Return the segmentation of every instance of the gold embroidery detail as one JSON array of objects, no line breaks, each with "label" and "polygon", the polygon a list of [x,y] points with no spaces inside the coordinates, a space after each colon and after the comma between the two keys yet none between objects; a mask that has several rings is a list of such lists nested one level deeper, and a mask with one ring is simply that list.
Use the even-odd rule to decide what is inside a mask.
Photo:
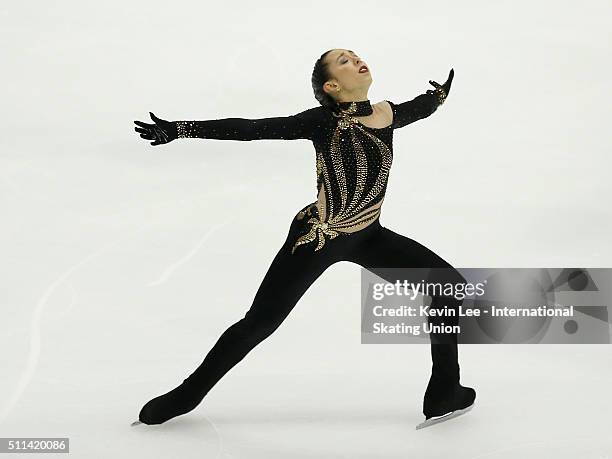
[{"label": "gold embroidery detail", "polygon": [[[365,129],[358,120],[349,115],[356,110],[356,105],[352,103],[349,109],[336,116],[341,117],[333,134],[330,144],[330,157],[334,175],[337,181],[340,194],[340,209],[335,209],[333,195],[328,200],[328,194],[332,193],[330,172],[320,152],[317,153],[317,176],[318,184],[322,182],[316,204],[319,215],[311,217],[307,222],[311,226],[307,234],[300,237],[293,246],[292,254],[298,246],[318,240],[315,251],[319,250],[325,245],[326,237],[333,239],[342,233],[347,234],[353,233],[367,227],[379,216],[384,196],[375,204],[367,206],[379,196],[387,182],[392,160],[392,153],[385,143]],[[347,204],[348,198],[347,185],[343,159],[340,147],[341,137],[341,132],[351,128],[349,134],[356,161],[356,180],[355,189],[351,200]],[[373,185],[365,197],[363,196],[368,170],[367,158],[363,146],[357,136],[357,131],[363,134],[375,144],[382,158],[382,163],[377,177]]]},{"label": "gold embroidery detail", "polygon": [[336,237],[339,233],[333,230],[329,229],[329,226],[327,222],[322,222],[316,218],[312,218],[308,220],[308,223],[313,223],[308,233],[297,240],[292,250],[292,254],[299,245],[311,242],[315,240],[318,236],[319,240],[315,251],[320,250],[323,246],[325,242],[325,235],[327,235],[332,239]]},{"label": "gold embroidery detail", "polygon": [[299,211],[296,217],[298,220],[302,220],[306,215],[310,216],[314,215],[312,214],[312,210],[316,203],[313,203],[309,205],[303,210]]},{"label": "gold embroidery detail", "polygon": [[176,121],[175,123],[177,130],[177,138],[193,138],[198,137],[197,121]]},{"label": "gold embroidery detail", "polygon": [[441,87],[439,87],[435,89],[435,92],[437,96],[439,104],[442,105],[445,101],[447,95],[443,88]]},{"label": "gold embroidery detail", "polygon": [[320,176],[322,171],[323,165],[323,161],[320,153],[317,153],[316,168],[316,172],[317,178],[318,180]]}]

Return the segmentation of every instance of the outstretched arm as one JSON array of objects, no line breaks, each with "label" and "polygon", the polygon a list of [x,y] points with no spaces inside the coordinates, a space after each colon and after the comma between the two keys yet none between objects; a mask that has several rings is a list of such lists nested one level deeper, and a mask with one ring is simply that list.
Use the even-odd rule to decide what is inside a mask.
[{"label": "outstretched arm", "polygon": [[419,95],[413,99],[396,105],[388,100],[393,112],[393,129],[401,128],[420,119],[426,118],[436,111],[439,106],[443,104],[450,90],[451,83],[454,76],[454,69],[451,69],[447,81],[441,85],[432,80],[428,82],[435,87],[435,90],[427,90],[426,93]]},{"label": "outstretched arm", "polygon": [[167,121],[157,118],[152,112],[150,115],[155,124],[151,124],[135,121],[138,127],[134,129],[140,133],[141,137],[149,140],[153,140],[152,145],[167,143],[178,138],[192,138],[247,141],[265,139],[282,139],[286,140],[305,139],[312,139],[312,133],[318,122],[318,117],[321,107],[315,107],[291,116],[254,119],[238,118],[229,118],[210,120],[194,121]]}]

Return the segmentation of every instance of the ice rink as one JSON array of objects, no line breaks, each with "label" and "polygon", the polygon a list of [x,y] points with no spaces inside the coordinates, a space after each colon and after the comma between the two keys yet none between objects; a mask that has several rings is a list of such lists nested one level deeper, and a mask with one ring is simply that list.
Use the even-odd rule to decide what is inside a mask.
[{"label": "ice rink", "polygon": [[224,330],[245,314],[297,211],[316,199],[315,152],[309,140],[261,140],[250,142],[186,139],[155,147],[135,134],[133,120],[150,122],[149,111],[166,120],[284,117],[318,105],[309,83],[314,61],[329,48],[355,49],[372,70],[371,101],[404,102],[432,88],[429,79],[443,83],[451,67],[456,73],[448,100],[433,115],[394,132],[394,161],[380,224],[423,243],[457,267],[609,267],[612,263],[610,48],[610,1],[326,2],[90,2],[40,1],[0,6],[3,72],[0,148],[0,243],[2,259],[0,342],[0,437],[69,437],[72,458],[116,458],[307,459],[313,458],[612,459],[610,428],[612,356],[611,345],[460,345],[461,382],[477,390],[476,406],[468,415],[416,432],[431,365],[428,345],[365,345],[360,343],[360,266],[345,262],[334,265],[307,291],[283,325],[220,380],[196,410],[159,426],[131,426],[144,402],[175,387],[196,368]]}]

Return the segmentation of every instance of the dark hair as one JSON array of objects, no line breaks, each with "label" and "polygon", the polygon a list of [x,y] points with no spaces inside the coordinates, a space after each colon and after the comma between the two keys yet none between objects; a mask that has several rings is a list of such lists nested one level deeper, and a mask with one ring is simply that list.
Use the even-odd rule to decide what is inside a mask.
[{"label": "dark hair", "polygon": [[333,50],[330,49],[321,55],[316,62],[312,74],[311,82],[315,97],[319,102],[322,105],[329,108],[333,111],[338,111],[339,105],[334,98],[323,90],[323,84],[331,78],[328,67],[328,65],[324,60],[327,54]]}]

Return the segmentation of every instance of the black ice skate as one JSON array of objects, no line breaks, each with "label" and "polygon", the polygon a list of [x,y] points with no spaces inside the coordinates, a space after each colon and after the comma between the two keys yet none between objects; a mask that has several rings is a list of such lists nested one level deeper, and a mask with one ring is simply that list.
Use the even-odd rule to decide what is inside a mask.
[{"label": "black ice skate", "polygon": [[182,384],[169,392],[159,396],[151,400],[144,405],[139,414],[139,420],[132,423],[131,426],[142,424],[152,425],[161,424],[177,416],[188,413],[198,406],[204,397],[204,395],[198,392],[197,388],[189,385],[185,380]]},{"label": "black ice skate", "polygon": [[469,387],[465,387],[458,384],[454,388],[451,394],[434,402],[433,398],[430,394],[426,394],[424,401],[424,407],[423,411],[426,417],[425,421],[415,427],[417,430],[452,419],[468,412],[473,408],[476,395],[475,389]]}]

